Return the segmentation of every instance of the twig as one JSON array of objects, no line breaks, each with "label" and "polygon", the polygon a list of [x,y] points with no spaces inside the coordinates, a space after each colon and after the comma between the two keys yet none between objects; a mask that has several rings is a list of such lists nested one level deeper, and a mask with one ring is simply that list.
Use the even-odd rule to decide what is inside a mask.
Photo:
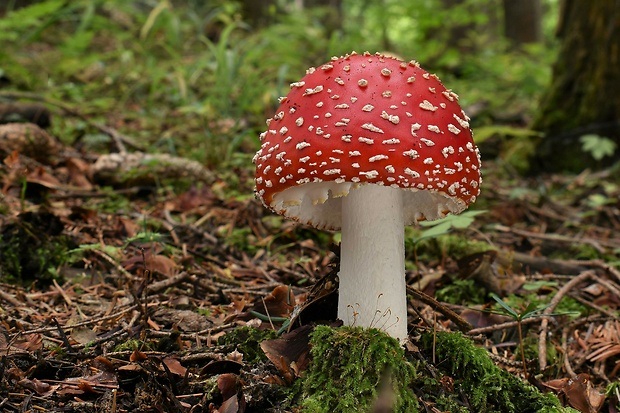
[{"label": "twig", "polygon": [[539,364],[540,370],[544,370],[547,366],[546,353],[547,355],[546,346],[547,330],[550,316],[553,312],[563,297],[564,297],[574,288],[580,283],[591,277],[594,274],[590,271],[584,271],[563,286],[552,299],[549,306],[545,309],[541,315],[543,318],[541,324],[541,329],[539,335],[539,350],[538,348]]},{"label": "twig", "polygon": [[[134,304],[129,307],[114,313],[108,315],[87,320],[64,327],[67,328],[74,328],[94,324],[111,319],[118,318],[124,314],[131,311],[135,310],[138,305]],[[56,327],[43,327],[45,328],[40,328],[23,331],[18,333],[24,335],[39,333],[45,333],[58,330]]]},{"label": "twig", "polygon": [[[476,328],[468,331],[467,333],[471,336],[481,334],[485,334],[500,330],[513,328],[517,327],[518,323],[517,321],[512,321],[508,322],[502,323],[484,327]],[[522,326],[523,325],[536,323],[540,321],[540,317],[531,317],[521,321]]]},{"label": "twig", "polygon": [[24,303],[23,303],[10,294],[0,290],[0,300],[3,300],[9,303],[15,307],[20,307],[24,305]]},{"label": "twig", "polygon": [[[199,227],[194,224],[193,225],[189,225],[177,222],[171,215],[169,210],[165,210],[164,213],[165,222],[166,222],[173,227],[169,230],[172,234],[177,229],[184,229],[195,233],[201,236],[208,241],[213,244],[217,244],[218,240],[216,237],[209,233],[200,229]],[[148,218],[153,219],[153,216]]]},{"label": "twig", "polygon": [[126,270],[110,256],[104,252],[97,249],[90,249],[89,251],[97,255],[109,263],[127,279],[130,280],[133,278],[133,275]]},{"label": "twig", "polygon": [[[602,269],[611,275],[616,279],[616,282],[620,283],[620,271],[615,268],[612,266],[602,261],[596,260],[592,262],[594,263],[592,264]],[[615,288],[610,288],[610,289],[610,290],[614,290],[616,295],[620,296],[618,292],[618,287],[613,287]],[[606,284],[600,283],[608,288],[609,288]]]},{"label": "twig", "polygon": [[61,286],[57,283],[56,279],[53,279],[52,281],[55,288],[69,306],[73,306],[74,305],[73,301],[67,294]]},{"label": "twig", "polygon": [[569,296],[585,306],[589,307],[607,316],[612,318],[616,316],[615,313],[595,304],[588,300],[582,297],[576,293],[570,293]]},{"label": "twig", "polygon": [[571,243],[581,243],[590,245],[599,252],[604,253],[605,251],[602,247],[613,248],[618,248],[620,245],[620,240],[596,240],[591,238],[583,237],[582,238],[565,236],[557,234],[536,233],[534,232],[508,227],[503,225],[498,224],[493,227],[496,231],[507,232],[526,237],[540,239],[549,241]]},{"label": "twig", "polygon": [[467,332],[472,330],[473,326],[468,322],[456,313],[442,304],[432,297],[424,293],[409,286],[407,286],[407,293],[412,295],[418,300],[428,305],[434,309],[432,310],[438,311],[451,321],[455,323],[459,329],[463,332]]},{"label": "twig", "polygon": [[147,286],[148,293],[155,293],[168,288],[172,286],[182,282],[191,276],[185,271],[166,279],[160,281],[154,282]]},{"label": "twig", "polygon": [[523,364],[519,361],[513,360],[500,356],[489,351],[490,352],[487,352],[488,356],[496,362],[498,362],[510,367],[519,368],[521,368]]},{"label": "twig", "polygon": [[563,360],[565,370],[569,377],[574,377],[576,374],[571,365],[568,355],[568,334],[570,330],[568,328],[564,328],[562,332],[562,341],[561,346],[564,357],[564,362]]}]

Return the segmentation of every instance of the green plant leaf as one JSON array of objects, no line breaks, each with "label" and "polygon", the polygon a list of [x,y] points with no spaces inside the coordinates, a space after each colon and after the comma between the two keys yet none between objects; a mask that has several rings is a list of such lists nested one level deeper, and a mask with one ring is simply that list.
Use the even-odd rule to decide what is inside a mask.
[{"label": "green plant leaf", "polygon": [[613,156],[616,150],[617,145],[612,139],[594,134],[588,134],[580,137],[580,141],[582,145],[582,150],[589,153],[597,161],[602,159],[607,156]]},{"label": "green plant leaf", "polygon": [[506,303],[498,296],[497,295],[493,293],[489,295],[506,311],[506,315],[510,316],[516,320],[520,320],[520,315],[510,306]]},{"label": "green plant leaf", "polygon": [[543,135],[540,132],[524,128],[519,128],[511,126],[505,125],[491,125],[485,126],[477,127],[475,131],[475,140],[478,145],[493,136],[498,135],[502,136],[523,137],[539,137]]},{"label": "green plant leaf", "polygon": [[473,210],[464,212],[459,215],[448,215],[441,219],[433,221],[423,221],[419,223],[421,227],[427,227],[428,229],[423,230],[420,237],[414,239],[414,243],[417,243],[425,239],[434,238],[448,233],[453,229],[467,229],[474,221],[476,216],[485,213],[485,210],[479,210],[475,211]]}]

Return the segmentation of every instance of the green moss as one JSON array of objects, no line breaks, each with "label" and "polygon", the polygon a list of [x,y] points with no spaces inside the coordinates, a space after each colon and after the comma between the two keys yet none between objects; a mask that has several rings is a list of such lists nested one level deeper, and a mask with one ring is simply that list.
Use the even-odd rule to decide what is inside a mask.
[{"label": "green moss", "polygon": [[234,329],[218,339],[218,344],[223,345],[234,345],[238,351],[244,355],[244,362],[250,364],[262,361],[267,361],[267,358],[260,347],[260,343],[265,340],[277,338],[277,332],[273,330],[261,330],[260,329],[245,326]]},{"label": "green moss", "polygon": [[62,233],[63,225],[60,219],[51,213],[43,212],[29,212],[23,213],[0,228],[0,280],[5,282],[29,284],[35,281],[44,285],[50,284],[53,279],[60,280],[57,270],[66,260],[66,254],[72,241]]},{"label": "green moss", "polygon": [[239,228],[233,228],[231,232],[227,227],[222,227],[220,235],[225,236],[225,242],[228,246],[254,254],[258,249],[257,240],[251,229],[247,227]]},{"label": "green moss", "polygon": [[486,290],[482,288],[472,279],[460,280],[456,279],[446,286],[438,290],[436,294],[438,300],[441,301],[453,304],[465,304],[469,305],[485,303],[487,294]]},{"label": "green moss", "polygon": [[406,229],[405,244],[406,256],[408,260],[413,261],[416,254],[419,261],[425,262],[446,257],[462,257],[476,253],[487,251],[490,249],[488,243],[474,240],[458,232],[454,233],[445,233],[415,241],[424,235],[424,231],[420,228],[408,227]]},{"label": "green moss", "polygon": [[315,413],[326,412],[359,412],[370,411],[372,404],[386,384],[390,386],[394,396],[395,412],[419,412],[417,400],[410,386],[416,375],[416,367],[405,359],[404,351],[396,340],[377,329],[364,329],[357,327],[332,328],[325,326],[317,326],[311,335],[311,349],[312,361],[303,379],[302,388],[302,411]]},{"label": "green moss", "polygon": [[[541,393],[534,387],[496,366],[490,358],[484,349],[478,348],[468,339],[457,333],[437,333],[435,337],[435,353],[437,360],[436,366],[446,375],[454,379],[454,388],[456,393],[461,392],[466,396],[473,411],[483,413],[508,413],[575,412],[575,410],[562,407],[558,399],[554,395]],[[422,342],[427,352],[431,352],[433,347],[433,334],[427,333],[422,336]]]},{"label": "green moss", "polygon": [[140,341],[136,339],[130,339],[126,341],[121,343],[120,343],[114,347],[113,351],[116,352],[130,351],[134,351],[138,349],[144,349],[143,342]]}]

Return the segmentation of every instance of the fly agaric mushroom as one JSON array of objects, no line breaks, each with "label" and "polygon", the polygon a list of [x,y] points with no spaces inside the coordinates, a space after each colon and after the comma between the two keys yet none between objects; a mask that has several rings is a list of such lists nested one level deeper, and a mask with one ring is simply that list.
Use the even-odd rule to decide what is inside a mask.
[{"label": "fly agaric mushroom", "polygon": [[342,231],[338,315],[346,324],[380,328],[402,342],[407,338],[407,304],[404,268],[404,226],[423,220],[433,220],[461,212],[479,196],[481,179],[479,152],[473,141],[467,118],[458,103],[458,95],[445,88],[436,76],[425,71],[415,61],[407,62],[379,54],[366,53],[359,55],[354,52],[307,71],[305,78],[292,84],[290,94],[282,98],[275,116],[267,121],[268,129],[260,135],[261,145],[253,160],[256,165],[256,195],[266,207],[289,218],[318,228]]}]

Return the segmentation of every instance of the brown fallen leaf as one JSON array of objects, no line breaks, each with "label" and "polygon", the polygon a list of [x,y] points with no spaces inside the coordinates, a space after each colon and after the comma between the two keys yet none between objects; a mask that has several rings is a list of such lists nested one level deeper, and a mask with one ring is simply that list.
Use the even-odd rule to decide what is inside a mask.
[{"label": "brown fallen leaf", "polygon": [[219,376],[217,381],[218,385],[218,389],[224,401],[217,411],[219,413],[241,413],[245,412],[246,406],[246,402],[239,382],[238,375],[227,373]]},{"label": "brown fallen leaf", "polygon": [[293,375],[298,376],[306,369],[309,362],[308,354],[310,350],[309,343],[309,335],[313,330],[313,326],[305,325],[285,334],[279,338],[270,340],[266,340],[260,343],[261,348],[270,361],[276,366],[288,383],[292,382]]},{"label": "brown fallen leaf", "polygon": [[130,356],[129,360],[132,362],[148,360],[148,355],[147,357],[146,353],[140,351],[136,349],[137,350],[134,350]]},{"label": "brown fallen leaf", "polygon": [[605,395],[601,393],[593,387],[588,374],[582,373],[570,378],[565,378],[553,380],[543,383],[543,385],[557,392],[560,396],[564,396],[570,406],[578,410],[582,413],[597,413],[602,407],[605,400]]},{"label": "brown fallen leaf", "polygon": [[187,369],[181,365],[180,361],[175,357],[165,357],[162,361],[162,363],[166,365],[166,366],[172,374],[175,374],[184,377],[186,374]]},{"label": "brown fallen leaf", "polygon": [[[270,294],[262,299],[255,302],[249,310],[237,313],[239,314],[235,317],[238,320],[248,321],[257,318],[259,314],[262,319],[266,320],[267,326],[272,326],[272,328],[277,328],[281,325],[281,321],[274,320],[274,318],[288,318],[295,307],[295,297],[290,287],[283,285],[279,285]],[[243,307],[236,305],[235,308],[242,311]],[[245,299],[243,303],[245,306]]]},{"label": "brown fallen leaf", "polygon": [[61,187],[61,182],[44,167],[38,167],[27,175],[26,180],[29,184],[37,184],[43,187],[50,189],[57,189]]},{"label": "brown fallen leaf", "polygon": [[76,342],[84,345],[91,342],[97,338],[97,333],[93,329],[83,326],[81,327],[77,327],[71,329],[70,337]]},{"label": "brown fallen leaf", "polygon": [[460,312],[460,316],[468,322],[475,328],[483,328],[513,320],[510,317],[491,313],[485,311],[487,307],[483,306],[475,306],[471,309],[466,309]]},{"label": "brown fallen leaf", "polygon": [[41,334],[34,333],[32,334],[27,334],[16,340],[12,344],[12,346],[26,351],[32,352],[40,350],[42,347],[42,338]]},{"label": "brown fallen leaf", "polygon": [[224,401],[220,407],[215,411],[218,413],[239,413],[239,403],[237,398],[236,395],[234,395]]},{"label": "brown fallen leaf", "polygon": [[66,158],[65,162],[69,177],[69,182],[74,186],[87,190],[91,190],[93,186],[91,182],[92,178],[90,171],[90,167],[88,163],[81,159],[73,157],[71,157],[67,159]]},{"label": "brown fallen leaf", "polygon": [[25,378],[18,382],[19,385],[27,389],[34,391],[38,396],[45,397],[51,395],[60,385],[51,385],[47,383],[41,381],[36,378],[32,380]]}]

